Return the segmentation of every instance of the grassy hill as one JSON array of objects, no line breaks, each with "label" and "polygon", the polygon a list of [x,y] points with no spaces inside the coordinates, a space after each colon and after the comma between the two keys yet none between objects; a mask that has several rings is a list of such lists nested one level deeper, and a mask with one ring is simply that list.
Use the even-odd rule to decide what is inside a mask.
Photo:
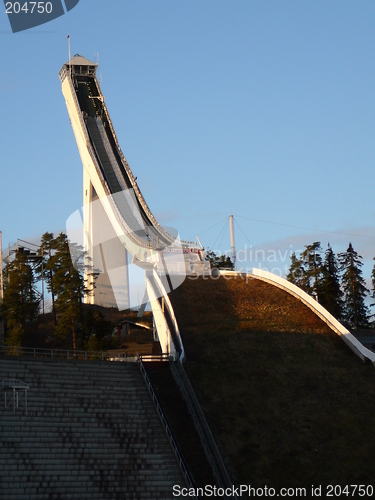
[{"label": "grassy hill", "polygon": [[374,477],[374,462],[375,368],[370,364],[363,363],[329,327],[301,302],[282,290],[255,279],[220,279],[188,279],[170,295],[178,321],[187,356],[186,370],[205,412],[209,423],[235,482],[255,486],[284,487],[335,484],[372,484]]}]

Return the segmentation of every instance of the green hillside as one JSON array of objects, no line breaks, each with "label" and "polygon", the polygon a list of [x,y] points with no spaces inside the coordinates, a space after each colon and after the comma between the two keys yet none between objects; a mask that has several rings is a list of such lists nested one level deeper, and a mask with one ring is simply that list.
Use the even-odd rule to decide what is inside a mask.
[{"label": "green hillside", "polygon": [[373,457],[375,442],[373,423],[375,412],[375,368],[370,363],[364,364],[333,331],[300,301],[280,289],[256,279],[188,279],[170,295],[178,321],[187,356],[186,369],[235,483],[255,486],[284,487],[335,484],[371,484],[374,478]]}]

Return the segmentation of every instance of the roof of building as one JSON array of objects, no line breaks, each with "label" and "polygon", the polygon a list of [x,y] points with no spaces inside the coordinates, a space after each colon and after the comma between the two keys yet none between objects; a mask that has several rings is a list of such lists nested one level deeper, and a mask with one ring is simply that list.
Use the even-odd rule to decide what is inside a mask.
[{"label": "roof of building", "polygon": [[69,61],[65,63],[66,66],[70,66],[68,65],[75,66],[98,66],[98,64],[91,61],[79,54],[75,54]]}]

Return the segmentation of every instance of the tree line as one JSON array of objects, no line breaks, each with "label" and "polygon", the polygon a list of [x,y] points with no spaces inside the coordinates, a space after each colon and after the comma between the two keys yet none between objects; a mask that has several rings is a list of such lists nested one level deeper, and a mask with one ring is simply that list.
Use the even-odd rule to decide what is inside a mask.
[{"label": "tree line", "polygon": [[54,331],[57,336],[63,339],[67,339],[72,348],[82,347],[92,350],[100,349],[103,345],[104,336],[112,331],[112,326],[99,311],[83,311],[83,299],[93,293],[97,275],[87,263],[88,259],[82,249],[75,245],[73,249],[76,260],[73,265],[70,250],[71,244],[65,234],[61,232],[56,238],[52,233],[46,232],[41,239],[39,250],[36,254],[31,254],[20,247],[15,253],[14,259],[5,266],[4,273],[4,296],[0,312],[1,316],[5,323],[5,343],[10,346],[15,346],[19,347],[27,345],[36,336],[40,314],[42,295],[38,290],[38,286],[43,282],[51,296]]},{"label": "tree line", "polygon": [[[87,257],[81,248],[74,246],[75,261],[73,266],[68,238],[63,232],[54,238],[53,233],[46,232],[41,239],[39,251],[33,256],[28,255],[20,248],[15,253],[14,259],[7,264],[4,270],[4,297],[0,311],[0,316],[5,322],[5,341],[7,345],[21,347],[31,342],[37,332],[41,306],[42,294],[37,290],[42,280],[50,294],[52,303],[52,313],[55,335],[63,339],[67,339],[73,350],[78,347],[93,350],[105,348],[104,337],[112,332],[113,326],[99,311],[89,310],[84,311],[83,304],[84,298],[93,293],[97,274],[88,263]],[[370,292],[367,288],[362,273],[362,258],[354,249],[350,242],[346,251],[335,255],[329,243],[324,253],[319,241],[306,246],[299,255],[292,253],[289,271],[286,278],[312,296],[339,320],[354,328],[368,328],[371,315],[365,301]],[[218,256],[213,252],[207,252],[207,257],[213,267],[233,269],[233,264],[228,256]],[[372,273],[372,298],[375,298],[375,264]]]},{"label": "tree line", "polygon": [[[346,252],[341,252],[336,257],[329,243],[324,253],[319,241],[306,246],[298,257],[294,252],[291,256],[291,264],[286,278],[313,297],[322,305],[337,319],[346,323],[350,328],[368,328],[371,315],[365,300],[369,293],[374,299],[375,293],[368,290],[362,273],[363,259],[354,249],[350,242]],[[375,291],[375,265],[372,271],[372,286]]]},{"label": "tree line", "polygon": [[[369,308],[366,304],[366,299],[369,295],[375,300],[375,264],[372,271],[372,292],[368,290],[362,273],[363,259],[354,249],[350,242],[347,249],[336,256],[329,243],[324,253],[320,241],[305,246],[304,250],[297,256],[295,252],[291,255],[290,267],[286,279],[299,287],[313,297],[337,319],[351,328],[366,328],[370,326],[371,315]],[[212,268],[227,269],[235,269],[231,259],[225,255],[218,255],[212,251],[206,251],[206,257],[210,262]]]},{"label": "tree line", "polygon": [[213,251],[207,250],[205,256],[206,260],[210,261],[211,268],[224,269],[233,270],[234,268],[234,264],[229,256],[225,255],[226,254],[218,255],[217,254],[217,253]]}]

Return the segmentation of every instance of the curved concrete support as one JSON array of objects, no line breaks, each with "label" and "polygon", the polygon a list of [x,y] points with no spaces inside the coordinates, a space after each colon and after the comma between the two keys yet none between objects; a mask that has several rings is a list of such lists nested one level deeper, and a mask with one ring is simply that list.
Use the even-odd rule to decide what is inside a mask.
[{"label": "curved concrete support", "polygon": [[166,353],[176,359],[176,349],[173,342],[172,337],[164,312],[160,299],[162,291],[160,290],[158,285],[155,281],[155,274],[152,270],[151,272],[146,272],[146,284],[147,292],[152,311],[161,348],[164,355]]},{"label": "curved concrete support", "polygon": [[163,294],[162,296],[164,300],[165,305],[167,308],[177,337],[178,343],[179,341],[181,351],[178,359],[182,362],[185,356],[184,349],[179,329],[176,317],[173,308],[172,304],[170,300],[167,292],[158,274],[154,270],[154,278],[160,290]]},{"label": "curved concrete support", "polygon": [[369,359],[373,364],[375,361],[375,353],[366,348],[335,318],[321,305],[309,295],[298,287],[285,279],[266,271],[254,267],[251,277],[267,282],[284,290],[297,298],[307,306],[328,325],[331,329],[337,333],[354,352],[358,356],[364,361]]}]

